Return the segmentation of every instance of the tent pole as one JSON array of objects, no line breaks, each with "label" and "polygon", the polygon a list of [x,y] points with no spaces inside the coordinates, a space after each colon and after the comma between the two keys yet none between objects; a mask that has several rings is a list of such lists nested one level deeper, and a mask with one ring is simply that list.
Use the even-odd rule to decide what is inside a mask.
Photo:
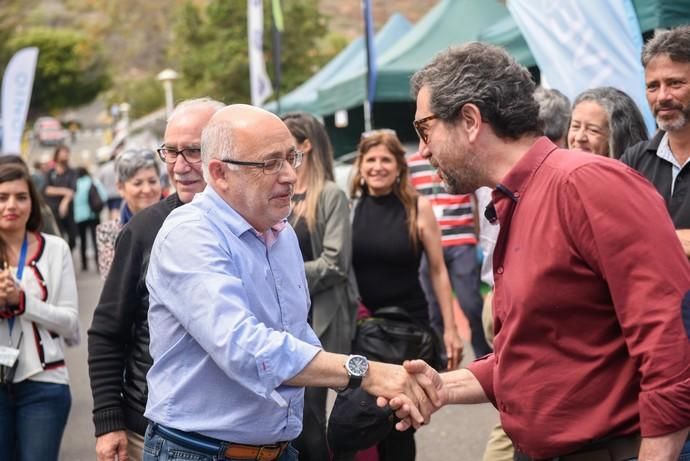
[{"label": "tent pole", "polygon": [[371,107],[368,99],[365,99],[363,103],[364,123],[364,130],[365,132],[373,130],[372,129]]},{"label": "tent pole", "polygon": [[366,97],[363,103],[364,117],[364,127],[365,131],[371,131],[373,123],[372,116],[372,106],[375,90],[376,75],[377,71],[376,66],[376,55],[374,39],[374,26],[373,22],[371,0],[362,0],[362,7],[365,29],[366,60],[367,68],[366,93]]}]

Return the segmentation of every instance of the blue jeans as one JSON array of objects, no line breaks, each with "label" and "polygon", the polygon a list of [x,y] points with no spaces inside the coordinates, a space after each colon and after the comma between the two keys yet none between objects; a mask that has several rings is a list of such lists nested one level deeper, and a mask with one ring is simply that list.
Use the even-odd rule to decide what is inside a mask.
[{"label": "blue jeans", "polygon": [[690,441],[686,442],[682,450],[678,461],[690,461]]},{"label": "blue jeans", "polygon": [[71,406],[71,397],[69,386],[65,385],[26,380],[19,383],[12,384],[11,388],[0,384],[0,460],[30,461],[37,460],[45,461],[58,460],[60,444]]},{"label": "blue jeans", "polygon": [[[233,458],[226,458],[219,453],[211,454],[205,451],[201,451],[189,448],[173,442],[162,437],[159,434],[152,431],[152,427],[150,424],[146,431],[144,447],[143,461],[228,461],[240,461]],[[298,461],[298,451],[289,444],[277,461]]]}]

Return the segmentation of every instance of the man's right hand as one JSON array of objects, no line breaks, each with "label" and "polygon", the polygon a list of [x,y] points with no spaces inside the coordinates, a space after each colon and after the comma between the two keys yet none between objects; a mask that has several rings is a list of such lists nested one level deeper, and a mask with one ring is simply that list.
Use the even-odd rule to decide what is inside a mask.
[{"label": "man's right hand", "polygon": [[96,445],[97,461],[128,461],[127,447],[128,443],[126,433],[126,431],[122,430],[108,433],[102,435],[97,438]]},{"label": "man's right hand", "polygon": [[402,394],[389,399],[380,396],[377,400],[377,404],[382,407],[387,404],[394,410],[396,415],[400,420],[396,425],[396,429],[403,432],[411,427],[418,429],[419,425],[415,419],[415,411],[421,413],[424,419],[424,423],[428,423],[432,414],[443,406],[448,403],[448,394],[440,375],[431,367],[425,362],[421,360],[414,360],[412,361],[407,361],[403,364],[405,369],[409,376],[414,378],[419,386],[427,395],[428,399],[422,399],[421,402],[410,398],[410,395]]},{"label": "man's right hand", "polygon": [[[404,407],[405,416],[410,425],[416,429],[429,422],[431,414],[443,405],[445,396],[441,379],[436,380],[415,375],[416,370],[409,374],[402,366],[370,361],[369,373],[362,384],[367,392],[378,397],[380,406],[384,406],[389,401],[397,398],[401,407]],[[431,369],[435,375],[437,373]]]}]

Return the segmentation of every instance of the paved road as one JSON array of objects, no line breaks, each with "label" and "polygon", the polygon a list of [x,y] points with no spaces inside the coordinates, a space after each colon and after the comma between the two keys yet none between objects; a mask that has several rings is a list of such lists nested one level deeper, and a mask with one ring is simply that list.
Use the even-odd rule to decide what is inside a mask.
[{"label": "paved road", "polygon": [[[95,459],[93,428],[91,421],[92,400],[89,386],[86,356],[86,332],[91,322],[92,314],[100,293],[101,285],[100,277],[94,272],[81,272],[77,274],[80,303],[80,312],[82,340],[81,345],[75,348],[67,348],[66,358],[71,380],[73,403],[60,454],[60,461],[89,461]],[[497,419],[496,411],[489,405],[476,405],[472,406],[444,408],[433,417],[432,424],[421,429],[417,435],[417,443],[418,461],[452,460],[457,461],[476,461],[480,460],[489,430]]]},{"label": "paved road", "polygon": [[[71,166],[91,166],[97,164],[96,154],[96,150],[103,145],[104,138],[102,129],[91,129],[80,131],[77,135],[76,142],[67,141],[66,145],[70,148],[72,154],[70,160]],[[42,146],[31,138],[28,147],[28,153],[27,158],[29,165],[31,165],[45,155],[52,157],[55,147],[49,146]]]}]

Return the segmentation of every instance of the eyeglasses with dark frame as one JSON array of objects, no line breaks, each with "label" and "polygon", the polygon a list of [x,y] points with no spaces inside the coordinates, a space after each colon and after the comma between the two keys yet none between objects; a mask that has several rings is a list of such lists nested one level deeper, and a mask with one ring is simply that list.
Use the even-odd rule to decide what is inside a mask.
[{"label": "eyeglasses with dark frame", "polygon": [[286,158],[274,158],[261,162],[253,162],[241,161],[230,159],[220,159],[222,162],[235,165],[262,169],[263,173],[267,175],[276,174],[282,169],[284,162],[286,162],[296,169],[302,164],[303,156],[303,152],[294,150],[287,154]]},{"label": "eyeglasses with dark frame", "polygon": [[423,118],[419,119],[413,121],[413,125],[416,132],[420,139],[426,144],[428,143],[428,133],[429,127],[427,126],[427,122],[439,118],[439,116],[434,114]]},{"label": "eyeglasses with dark frame", "polygon": [[189,164],[197,164],[201,162],[201,149],[196,147],[188,147],[178,150],[164,145],[156,150],[161,160],[172,165],[176,162],[178,155],[182,155],[183,159]]}]

